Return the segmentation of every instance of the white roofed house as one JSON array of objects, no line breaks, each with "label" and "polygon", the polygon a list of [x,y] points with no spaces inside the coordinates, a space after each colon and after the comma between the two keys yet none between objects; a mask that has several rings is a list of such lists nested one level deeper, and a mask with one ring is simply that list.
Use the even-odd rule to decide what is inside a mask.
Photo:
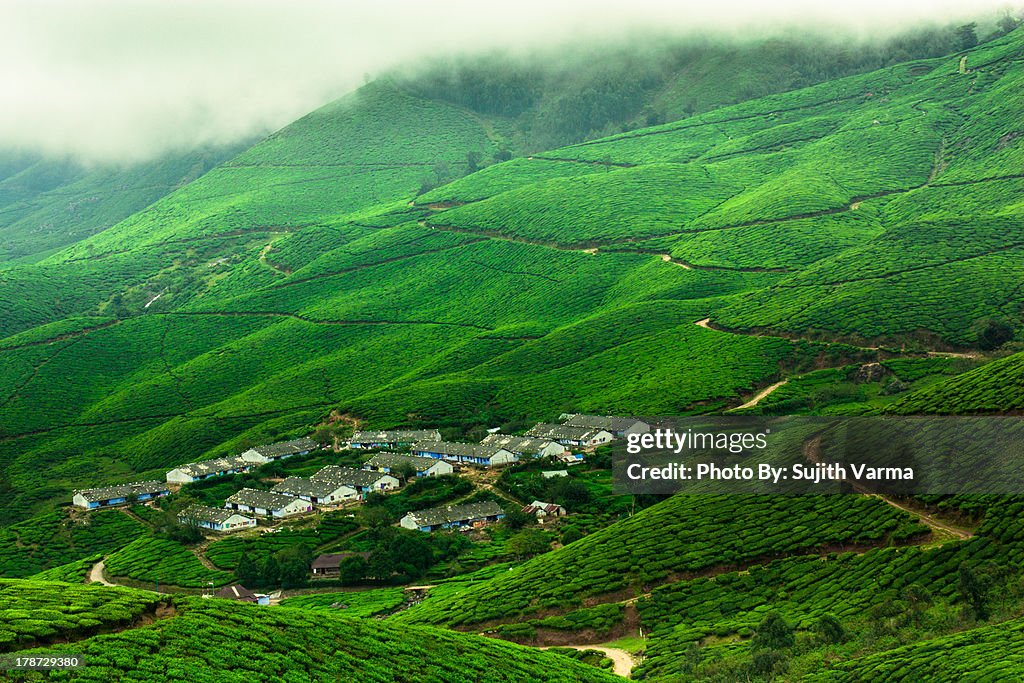
[{"label": "white roofed house", "polygon": [[425,456],[408,455],[395,453],[382,452],[376,454],[364,464],[363,469],[389,473],[398,472],[404,467],[414,469],[416,477],[440,476],[453,473],[454,469],[452,465],[446,461]]},{"label": "white roofed house", "polygon": [[529,436],[553,440],[563,445],[577,448],[590,449],[613,441],[615,437],[613,433],[603,429],[587,427],[579,427],[559,424],[539,423],[525,433]]},{"label": "white roofed house", "polygon": [[166,472],[166,479],[167,483],[185,484],[214,477],[248,471],[254,467],[255,463],[247,460],[239,455],[230,457],[213,459],[178,466]]},{"label": "white roofed house", "polygon": [[280,518],[311,511],[313,510],[313,504],[296,497],[275,492],[244,488],[225,500],[225,508],[245,513],[250,513],[262,516]]},{"label": "white roofed house", "polygon": [[357,500],[360,495],[358,490],[353,486],[324,480],[315,481],[311,478],[293,476],[287,478],[282,482],[273,487],[274,492],[296,497],[316,505],[335,505],[352,500]]},{"label": "white roofed house", "polygon": [[527,436],[515,436],[498,433],[493,433],[484,438],[481,442],[482,445],[493,446],[502,448],[514,454],[519,458],[558,457],[566,451],[565,446],[553,440]]},{"label": "white roofed house", "polygon": [[489,445],[457,442],[433,441],[424,441],[415,443],[411,449],[414,455],[446,460],[452,462],[463,463],[484,466],[492,466],[508,464],[518,461],[518,456],[511,452],[501,447]]},{"label": "white roofed house", "polygon": [[577,414],[563,414],[561,418],[563,425],[575,427],[583,427],[608,431],[618,438],[633,434],[646,433],[650,432],[650,424],[632,417],[591,415]]},{"label": "white roofed house", "polygon": [[453,506],[448,506],[410,512],[403,517],[399,523],[403,528],[420,530],[426,532],[447,528],[476,527],[500,520],[504,517],[504,511],[495,501],[484,502]]},{"label": "white roofed house", "polygon": [[87,509],[96,509],[134,502],[143,502],[163,496],[168,495],[170,491],[164,482],[152,480],[141,482],[89,489],[77,490],[73,493],[72,501],[74,505]]},{"label": "white roofed house", "polygon": [[435,429],[430,430],[396,430],[358,431],[354,433],[349,443],[351,448],[361,449],[384,448],[397,448],[408,447],[419,441],[441,440],[441,433]]},{"label": "white roofed house", "polygon": [[215,508],[199,505],[193,505],[181,512],[177,519],[183,524],[190,524],[215,531],[235,531],[256,526],[256,519],[243,515],[236,511],[222,508]]},{"label": "white roofed house", "polygon": [[360,498],[372,491],[379,492],[396,489],[400,486],[399,480],[392,475],[384,472],[365,470],[335,465],[328,465],[309,478],[316,484],[326,484],[332,486],[346,486],[355,490]]},{"label": "white roofed house", "polygon": [[300,439],[282,442],[256,447],[243,452],[240,457],[251,463],[263,464],[269,462],[282,459],[296,455],[304,455],[319,447],[317,443],[308,437]]}]

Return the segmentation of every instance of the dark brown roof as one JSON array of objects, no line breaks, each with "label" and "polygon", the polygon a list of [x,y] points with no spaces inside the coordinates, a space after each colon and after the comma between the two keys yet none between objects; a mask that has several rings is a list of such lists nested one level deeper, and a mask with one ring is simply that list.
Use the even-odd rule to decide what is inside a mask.
[{"label": "dark brown roof", "polygon": [[217,597],[256,603],[258,600],[254,593],[245,587],[238,584],[234,584],[223,588],[216,593]]},{"label": "dark brown roof", "polygon": [[367,559],[371,553],[367,552],[344,552],[340,553],[325,554],[321,555],[314,560],[311,565],[311,569],[335,569],[339,568],[342,561],[348,557],[359,556]]}]

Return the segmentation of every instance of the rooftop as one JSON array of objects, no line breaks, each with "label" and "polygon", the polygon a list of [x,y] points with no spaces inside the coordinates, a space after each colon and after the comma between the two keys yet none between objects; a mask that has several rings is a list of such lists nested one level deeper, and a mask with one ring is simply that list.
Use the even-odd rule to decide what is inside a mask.
[{"label": "rooftop", "polygon": [[229,457],[213,459],[180,465],[171,469],[181,471],[185,474],[192,477],[200,477],[220,472],[228,471],[242,467],[248,468],[252,466],[252,463],[245,460],[239,456],[233,456]]},{"label": "rooftop", "polygon": [[636,418],[620,416],[608,416],[577,414],[568,414],[563,417],[563,424],[569,426],[602,429],[614,432],[624,431],[632,427],[637,423],[642,421]]},{"label": "rooftop", "polygon": [[419,526],[433,526],[445,523],[469,521],[504,514],[502,509],[495,501],[487,501],[478,503],[432,508],[409,513]]},{"label": "rooftop", "polygon": [[203,521],[213,523],[221,524],[225,522],[233,515],[240,514],[236,511],[222,508],[216,508],[200,505],[193,505],[183,511],[179,515],[180,518],[193,520],[199,522]]},{"label": "rooftop", "polygon": [[132,495],[150,494],[167,491],[167,483],[154,480],[140,482],[78,490],[73,493],[81,495],[89,502],[109,500],[119,498],[126,498]]},{"label": "rooftop", "polygon": [[361,431],[355,432],[351,438],[351,442],[358,443],[390,443],[402,441],[410,443],[421,440],[435,440],[440,438],[440,433],[435,429],[428,430],[395,430]]},{"label": "rooftop", "polygon": [[436,459],[425,456],[418,456],[386,452],[381,452],[374,455],[366,464],[372,467],[379,467],[394,468],[407,464],[412,466],[418,471],[422,471],[427,469],[437,463]]},{"label": "rooftop", "polygon": [[419,441],[412,446],[412,450],[425,452],[438,453],[455,457],[489,458],[502,449],[498,446],[473,443],[434,441]]},{"label": "rooftop", "polygon": [[311,450],[319,444],[308,437],[299,439],[255,447],[253,450],[264,457],[271,458],[280,457]]},{"label": "rooftop", "polygon": [[276,492],[259,490],[248,488],[244,488],[227,499],[225,503],[231,503],[269,510],[277,510],[285,508],[296,500],[296,498]]},{"label": "rooftop", "polygon": [[346,485],[354,487],[367,487],[375,485],[382,477],[390,475],[382,473],[335,465],[328,465],[309,478],[315,483],[330,485],[336,487]]},{"label": "rooftop", "polygon": [[548,423],[539,423],[526,432],[527,435],[541,438],[572,440],[570,441],[585,441],[589,440],[598,434],[603,429],[599,428],[585,427]]}]

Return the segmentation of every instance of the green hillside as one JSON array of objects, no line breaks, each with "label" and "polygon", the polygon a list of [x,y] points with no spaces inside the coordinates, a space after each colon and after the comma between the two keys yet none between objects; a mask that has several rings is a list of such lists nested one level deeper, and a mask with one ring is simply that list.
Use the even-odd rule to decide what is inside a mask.
[{"label": "green hillside", "polygon": [[975,346],[974,322],[998,316],[1021,328],[1016,298],[1024,246],[1016,236],[1024,137],[1018,135],[1024,37],[1020,30],[958,56],[917,61],[713,110],[686,119],[471,170],[507,148],[517,123],[418,94],[384,80],[307,116],[144,210],[46,259],[0,271],[0,350],[7,370],[0,381],[0,461],[13,494],[0,502],[2,519],[13,520],[45,508],[71,487],[109,481],[230,450],[245,440],[300,434],[334,408],[368,419],[371,425],[422,424],[454,427],[548,418],[564,411],[676,414],[726,409],[787,374],[874,359],[873,351],[822,342],[880,340],[907,351]]},{"label": "green hillside", "polygon": [[909,394],[898,401],[889,409],[893,412],[907,414],[965,414],[1018,412],[1024,409],[1024,354],[1018,353],[986,364],[972,371],[953,377],[940,384]]},{"label": "green hillside", "polygon": [[0,152],[0,262],[36,260],[63,247],[102,231],[198,177],[250,144],[245,142],[214,149],[165,155],[155,160],[142,163],[86,165],[66,159],[52,159],[24,153]]},{"label": "green hillside", "polygon": [[[87,667],[54,674],[31,673],[17,674],[18,680],[137,681],[293,681],[357,679],[371,681],[477,682],[529,680],[565,683],[621,680],[564,656],[468,635],[421,627],[396,627],[382,622],[347,619],[329,614],[286,608],[266,608],[218,599],[172,598],[144,591],[42,582],[4,580],[0,582],[0,650],[26,656],[72,649],[86,659]],[[33,648],[52,643],[52,650]]]}]

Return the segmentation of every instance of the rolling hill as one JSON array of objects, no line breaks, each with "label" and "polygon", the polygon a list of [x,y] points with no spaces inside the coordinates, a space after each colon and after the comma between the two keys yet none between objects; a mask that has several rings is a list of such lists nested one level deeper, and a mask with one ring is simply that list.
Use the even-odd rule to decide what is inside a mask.
[{"label": "rolling hill", "polygon": [[1021,327],[1016,299],[1024,247],[1017,230],[1024,137],[1018,135],[1024,37],[1019,30],[958,56],[921,60],[709,111],[686,119],[499,163],[469,174],[471,157],[487,160],[506,147],[511,123],[379,81],[298,121],[117,225],[39,261],[0,270],[2,382],[0,386],[0,461],[13,494],[2,503],[4,519],[22,518],[85,484],[125,477],[228,450],[243,439],[274,437],[305,429],[335,407],[377,424],[463,425],[546,418],[563,411],[681,414],[721,409],[790,372],[863,359],[865,350],[829,343],[879,341],[909,349],[971,347],[973,321],[999,315]]}]

